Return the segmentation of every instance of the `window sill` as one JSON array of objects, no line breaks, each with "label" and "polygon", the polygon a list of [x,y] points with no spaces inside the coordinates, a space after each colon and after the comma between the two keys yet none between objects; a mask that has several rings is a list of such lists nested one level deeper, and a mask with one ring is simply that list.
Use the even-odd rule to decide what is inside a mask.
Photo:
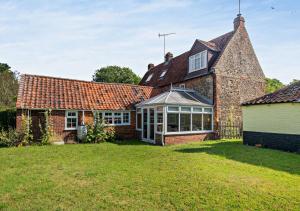
[{"label": "window sill", "polygon": [[207,66],[202,68],[194,70],[189,70],[189,74],[190,73],[202,70],[207,68]]},{"label": "window sill", "polygon": [[64,131],[76,131],[78,129],[76,128],[65,128]]}]

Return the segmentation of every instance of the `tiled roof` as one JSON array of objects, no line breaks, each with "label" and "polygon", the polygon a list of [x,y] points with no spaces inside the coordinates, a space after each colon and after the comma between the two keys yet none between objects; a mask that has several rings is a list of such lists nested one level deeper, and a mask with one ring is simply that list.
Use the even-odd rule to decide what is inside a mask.
[{"label": "tiled roof", "polygon": [[120,110],[133,108],[134,104],[138,103],[146,99],[150,98],[153,88],[149,87],[135,85],[111,83],[101,83],[67,79],[51,77],[31,75],[22,75],[21,78],[16,107],[20,109],[60,109],[105,110]]},{"label": "tiled roof", "polygon": [[[168,85],[178,83],[183,81],[187,78],[188,70],[188,59],[190,55],[190,50],[178,56],[173,58],[170,62],[166,63],[162,63],[150,69],[144,76],[140,84],[152,86],[156,87]],[[232,32],[227,33],[209,41],[208,42],[200,40],[196,40],[206,46],[209,49],[214,51],[218,53],[218,57],[215,60],[210,66],[209,68],[215,65],[224,50],[234,33],[234,31],[230,31]],[[160,78],[161,73],[165,70],[168,70],[163,78]],[[150,74],[154,74],[149,82],[145,82]],[[207,70],[206,73],[207,75]]]},{"label": "tiled roof", "polygon": [[297,83],[292,84],[281,89],[273,93],[265,95],[259,98],[243,103],[243,105],[247,105],[264,104],[280,103],[295,102],[300,103],[300,82],[295,82]]}]

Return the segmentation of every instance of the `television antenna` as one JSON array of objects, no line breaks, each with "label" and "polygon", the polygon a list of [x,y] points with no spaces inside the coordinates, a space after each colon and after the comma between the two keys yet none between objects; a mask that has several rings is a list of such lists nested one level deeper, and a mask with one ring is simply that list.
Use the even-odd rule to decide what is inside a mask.
[{"label": "television antenna", "polygon": [[241,16],[241,0],[239,0],[238,9],[239,11],[238,16]]},{"label": "television antenna", "polygon": [[166,33],[160,34],[159,32],[158,37],[160,37],[158,38],[163,37],[164,41],[164,56],[165,58],[166,44],[166,36],[168,36],[176,34],[177,33]]}]

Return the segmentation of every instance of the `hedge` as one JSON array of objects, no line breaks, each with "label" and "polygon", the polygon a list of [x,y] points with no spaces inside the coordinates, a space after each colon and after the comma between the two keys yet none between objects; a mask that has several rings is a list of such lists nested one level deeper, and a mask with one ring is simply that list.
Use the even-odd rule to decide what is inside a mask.
[{"label": "hedge", "polygon": [[8,130],[10,128],[16,128],[16,110],[14,109],[8,109],[4,110],[0,110],[0,129]]}]

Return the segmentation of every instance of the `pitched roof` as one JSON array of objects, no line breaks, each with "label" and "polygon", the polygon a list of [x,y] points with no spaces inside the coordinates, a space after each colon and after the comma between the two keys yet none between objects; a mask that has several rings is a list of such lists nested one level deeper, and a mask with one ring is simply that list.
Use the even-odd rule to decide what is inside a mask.
[{"label": "pitched roof", "polygon": [[[190,50],[178,56],[173,58],[170,62],[166,63],[164,62],[150,69],[144,76],[140,83],[140,84],[144,85],[155,86],[163,86],[181,82],[185,80],[188,73],[188,59],[190,54]],[[218,56],[216,60],[210,65],[213,66],[215,65],[234,33],[234,31],[225,34],[211,40],[207,42],[200,40],[195,40],[205,45],[209,49],[214,50],[212,51],[218,52]],[[165,70],[168,70],[163,78],[160,78],[161,73]],[[150,81],[146,83],[147,77],[152,74],[153,75]]]},{"label": "pitched roof", "polygon": [[20,109],[55,109],[102,110],[120,110],[133,108],[134,104],[150,98],[153,88],[143,86],[126,84],[110,83],[101,83],[67,79],[43,76],[31,75],[22,75],[21,78],[16,107]]},{"label": "pitched roof", "polygon": [[296,82],[277,91],[273,93],[265,95],[259,98],[243,103],[243,105],[247,105],[264,104],[280,103],[284,103],[291,102],[300,103],[300,82]]},{"label": "pitched roof", "polygon": [[195,91],[190,89],[176,88],[171,88],[170,90],[151,98],[140,103],[135,106],[141,106],[162,105],[166,105],[164,104],[171,105],[171,104],[175,105],[204,106],[212,106],[212,100],[210,100],[202,96]]}]

